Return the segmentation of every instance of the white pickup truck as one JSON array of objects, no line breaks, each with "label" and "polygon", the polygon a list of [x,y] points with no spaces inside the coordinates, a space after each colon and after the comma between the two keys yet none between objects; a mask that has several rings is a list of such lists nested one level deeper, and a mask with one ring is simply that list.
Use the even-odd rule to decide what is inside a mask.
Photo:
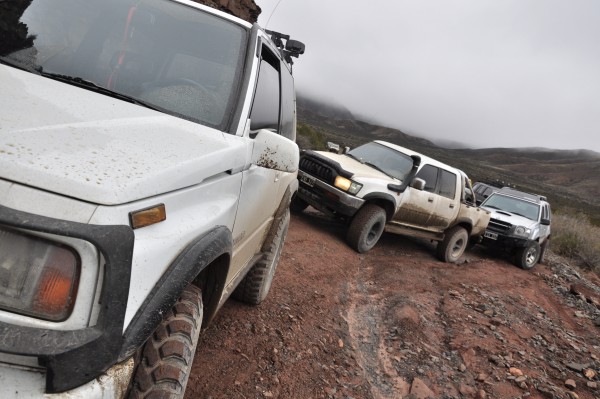
[{"label": "white pickup truck", "polygon": [[144,397],[183,398],[200,331],[230,295],[252,304],[259,304],[268,293],[287,232],[290,200],[297,189],[298,148],[295,142],[296,116],[292,60],[304,51],[304,44],[187,0],[32,0],[0,2],[0,299],[0,398],[101,398]]},{"label": "white pickup truck", "polygon": [[438,241],[437,254],[439,259],[448,262],[457,262],[470,242],[477,242],[483,234],[490,218],[490,212],[475,206],[475,200],[470,181],[464,172],[408,149],[382,141],[373,141],[358,147],[344,154],[308,150],[301,153],[298,177],[300,184],[298,192],[292,200],[291,210],[302,211],[309,205],[348,222],[347,240],[351,247],[362,254],[375,246],[384,231]]}]

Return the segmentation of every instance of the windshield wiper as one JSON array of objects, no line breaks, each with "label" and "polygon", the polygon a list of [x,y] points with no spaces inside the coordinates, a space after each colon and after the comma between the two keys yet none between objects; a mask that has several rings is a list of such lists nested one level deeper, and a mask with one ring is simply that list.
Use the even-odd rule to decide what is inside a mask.
[{"label": "windshield wiper", "polygon": [[494,208],[492,209],[497,209],[501,210],[502,209],[493,205],[484,204],[485,207]]},{"label": "windshield wiper", "polygon": [[531,220],[535,220],[527,216],[516,212],[512,212],[513,214],[518,215],[522,217],[524,217]]},{"label": "windshield wiper", "polygon": [[87,89],[119,99],[154,110],[162,111],[160,108],[139,100],[131,96],[114,91],[96,84],[83,78],[53,73],[45,72],[38,70],[37,72],[42,76],[63,82]]},{"label": "windshield wiper", "polygon": [[390,177],[394,178],[395,177],[391,175],[382,169],[378,166],[372,163],[368,162],[364,162],[364,164],[372,167],[385,174]]},{"label": "windshield wiper", "polygon": [[345,155],[354,159],[360,162],[361,163],[363,163],[362,159],[359,158],[350,153],[346,153]]}]

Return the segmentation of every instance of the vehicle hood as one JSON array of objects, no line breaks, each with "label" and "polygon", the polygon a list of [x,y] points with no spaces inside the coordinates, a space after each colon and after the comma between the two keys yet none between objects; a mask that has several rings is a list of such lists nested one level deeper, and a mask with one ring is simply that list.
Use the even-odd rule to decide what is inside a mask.
[{"label": "vehicle hood", "polygon": [[491,212],[491,218],[494,219],[509,223],[515,226],[522,226],[526,228],[534,229],[538,222],[524,217],[519,215],[504,211],[500,211],[496,209],[483,206],[482,208],[490,212]]},{"label": "vehicle hood", "polygon": [[397,182],[398,180],[382,172],[377,169],[366,164],[364,164],[353,158],[346,155],[332,153],[332,152],[319,151],[317,152],[321,157],[327,158],[337,163],[345,170],[353,174],[352,179],[359,181],[363,178],[366,179],[379,179],[388,180],[391,182]]},{"label": "vehicle hood", "polygon": [[22,71],[0,65],[0,156],[0,178],[92,203],[110,205],[124,203],[194,185],[213,175],[239,167],[244,162],[246,151],[238,140],[219,131],[103,95]]}]

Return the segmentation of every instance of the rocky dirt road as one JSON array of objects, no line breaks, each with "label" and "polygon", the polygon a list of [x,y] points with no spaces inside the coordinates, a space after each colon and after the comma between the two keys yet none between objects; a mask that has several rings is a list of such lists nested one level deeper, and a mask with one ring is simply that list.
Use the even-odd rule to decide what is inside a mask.
[{"label": "rocky dirt road", "polygon": [[457,265],[441,263],[434,258],[434,243],[385,234],[379,244],[369,253],[360,255],[344,244],[344,227],[319,214],[310,212],[293,216],[284,250],[271,291],[266,301],[258,307],[250,307],[230,300],[202,335],[185,398],[375,398],[581,398],[600,399],[600,280],[577,271],[552,254],[545,265],[539,265],[529,272],[517,268],[504,259],[477,248],[464,256],[464,262]]}]

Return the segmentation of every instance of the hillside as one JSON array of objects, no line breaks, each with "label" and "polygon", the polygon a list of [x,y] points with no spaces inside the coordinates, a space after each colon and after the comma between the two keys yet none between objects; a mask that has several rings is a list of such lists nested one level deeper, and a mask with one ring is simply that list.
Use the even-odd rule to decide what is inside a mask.
[{"label": "hillside", "polygon": [[[475,181],[501,181],[526,191],[536,192],[547,196],[555,209],[566,209],[582,211],[595,221],[600,223],[600,154],[592,151],[584,150],[558,150],[539,148],[525,148],[453,149],[441,147],[426,139],[412,136],[397,129],[379,126],[354,119],[349,111],[322,104],[314,100],[298,99],[298,118],[300,124],[305,124],[323,136],[325,140],[335,142],[343,146],[355,147],[365,142],[373,140],[385,140],[417,151],[464,170]],[[300,147],[308,145],[300,139]]]}]

